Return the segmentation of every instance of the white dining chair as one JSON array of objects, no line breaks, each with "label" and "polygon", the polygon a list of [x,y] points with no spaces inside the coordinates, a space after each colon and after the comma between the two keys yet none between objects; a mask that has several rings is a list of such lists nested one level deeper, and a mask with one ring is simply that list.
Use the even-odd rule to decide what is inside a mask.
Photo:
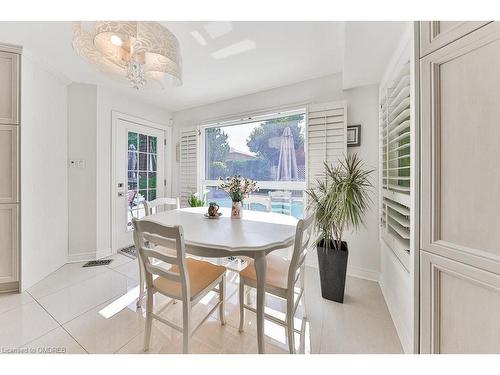
[{"label": "white dining chair", "polygon": [[162,197],[149,201],[145,201],[143,202],[145,209],[145,215],[148,216],[157,212],[158,207],[162,207],[165,208],[165,206],[171,206],[169,207],[175,206],[176,210],[180,208],[180,201],[179,197],[173,198],[166,197]]},{"label": "white dining chair", "polygon": [[[179,197],[173,198],[166,197],[162,197],[151,201],[144,201],[143,203],[145,210],[145,216],[149,216],[157,212],[158,207],[162,207],[165,208],[169,206],[178,209],[180,208],[180,201]],[[142,305],[142,302],[144,298],[145,283],[144,266],[142,263],[141,257],[138,256],[139,276],[139,281],[140,291],[138,299],[136,305],[139,309]],[[175,252],[175,249],[167,247],[168,252]]]},{"label": "white dining chair", "polygon": [[[300,220],[297,224],[295,237],[293,254],[291,260],[289,261],[279,256],[271,254],[267,256],[267,264],[265,286],[265,292],[272,295],[282,298],[286,300],[286,308],[285,321],[268,314],[264,314],[265,318],[286,328],[290,354],[295,353],[294,332],[302,332],[294,328],[294,316],[302,298],[302,318],[304,323],[306,318],[304,286],[304,278],[305,260],[308,248],[311,244],[313,215],[304,220]],[[250,261],[248,265],[240,274],[239,294],[240,314],[240,320],[239,331],[243,332],[245,317],[245,309],[256,312],[255,308],[249,305],[245,304],[244,296],[246,292],[246,286],[256,289],[256,276],[253,261]]]},{"label": "white dining chair", "polygon": [[271,199],[268,197],[260,195],[250,195],[243,200],[245,210],[246,209],[251,210],[252,208],[252,204],[258,204],[264,206],[266,212],[271,212]]},{"label": "white dining chair", "polygon": [[[155,319],[167,325],[183,334],[183,353],[189,353],[190,339],[195,332],[218,307],[221,325],[225,324],[224,310],[225,290],[225,267],[215,265],[186,257],[182,226],[167,226],[144,220],[133,219],[134,231],[134,240],[140,256],[144,265],[147,295],[145,332],[144,339],[144,351],[148,351],[151,337],[152,320]],[[193,329],[191,313],[194,306],[211,291],[219,293],[219,300],[206,316]],[[175,300],[182,300],[183,318],[182,327],[173,322],[167,320],[159,315],[165,309]],[[153,312],[153,293],[160,293],[173,299],[157,312]],[[168,245],[175,240],[175,254],[167,254],[157,249]],[[159,246],[154,248],[145,244],[153,242]]]}]

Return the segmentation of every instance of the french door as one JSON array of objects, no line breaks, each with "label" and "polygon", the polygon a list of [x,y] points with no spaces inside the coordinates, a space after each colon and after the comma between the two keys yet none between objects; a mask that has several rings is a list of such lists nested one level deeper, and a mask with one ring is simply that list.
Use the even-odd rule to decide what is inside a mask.
[{"label": "french door", "polygon": [[114,214],[114,231],[113,252],[133,244],[133,233],[132,218],[141,218],[145,215],[144,206],[144,201],[149,201],[164,196],[166,183],[165,176],[165,130],[118,118],[116,124],[115,171],[114,194],[115,205]]}]

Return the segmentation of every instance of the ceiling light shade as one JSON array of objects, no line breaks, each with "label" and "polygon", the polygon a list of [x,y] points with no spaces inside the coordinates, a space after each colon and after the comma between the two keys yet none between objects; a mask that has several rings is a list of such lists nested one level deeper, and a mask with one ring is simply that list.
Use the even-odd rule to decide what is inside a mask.
[{"label": "ceiling light shade", "polygon": [[77,54],[107,73],[117,74],[127,78],[134,88],[138,89],[150,81],[159,82],[163,87],[162,83],[166,81],[177,85],[182,83],[182,68],[179,44],[174,34],[157,22],[127,21],[96,21],[91,31],[85,30],[81,22],[75,22],[73,26],[73,47]]}]

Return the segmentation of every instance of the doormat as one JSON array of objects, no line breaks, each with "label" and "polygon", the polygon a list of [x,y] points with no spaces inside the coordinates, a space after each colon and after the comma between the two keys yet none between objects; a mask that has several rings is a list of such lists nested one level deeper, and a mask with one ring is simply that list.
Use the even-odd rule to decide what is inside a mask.
[{"label": "doormat", "polygon": [[118,250],[123,255],[133,259],[136,259],[137,257],[137,252],[134,244],[131,246]]},{"label": "doormat", "polygon": [[97,260],[89,261],[82,266],[83,267],[90,267],[107,265],[111,263],[112,259],[108,259],[106,260]]}]

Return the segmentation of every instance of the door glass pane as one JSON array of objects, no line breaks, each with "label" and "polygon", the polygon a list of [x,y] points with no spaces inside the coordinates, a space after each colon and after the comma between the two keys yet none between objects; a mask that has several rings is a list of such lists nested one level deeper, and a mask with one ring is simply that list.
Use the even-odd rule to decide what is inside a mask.
[{"label": "door glass pane", "polygon": [[139,151],[142,152],[147,152],[147,136],[143,134],[139,134]]},{"label": "door glass pane", "polygon": [[150,190],[148,190],[148,200],[150,201],[156,199],[156,190],[154,189]]},{"label": "door glass pane", "polygon": [[148,152],[151,153],[156,153],[157,145],[157,138],[155,137],[149,136],[148,139]]},{"label": "door glass pane", "polygon": [[131,147],[129,146],[134,146],[134,150],[137,150],[138,140],[138,135],[137,133],[129,132],[128,135],[128,140],[129,148]]},{"label": "door glass pane", "polygon": [[139,153],[139,170],[143,171],[147,171],[148,170],[147,166],[148,154],[146,153]]},{"label": "door glass pane", "polygon": [[145,215],[143,204],[144,200],[152,200],[157,198],[157,137],[147,135],[133,132],[128,132],[128,142],[127,151],[128,155],[127,170],[128,183],[127,200],[127,213],[128,217],[127,224],[127,229],[132,231],[132,217],[141,218]]},{"label": "door glass pane", "polygon": [[156,172],[149,172],[148,175],[148,188],[151,189],[156,189]]},{"label": "door glass pane", "polygon": [[147,172],[139,172],[139,189],[146,189],[148,188],[147,184],[148,182],[147,176]]}]

